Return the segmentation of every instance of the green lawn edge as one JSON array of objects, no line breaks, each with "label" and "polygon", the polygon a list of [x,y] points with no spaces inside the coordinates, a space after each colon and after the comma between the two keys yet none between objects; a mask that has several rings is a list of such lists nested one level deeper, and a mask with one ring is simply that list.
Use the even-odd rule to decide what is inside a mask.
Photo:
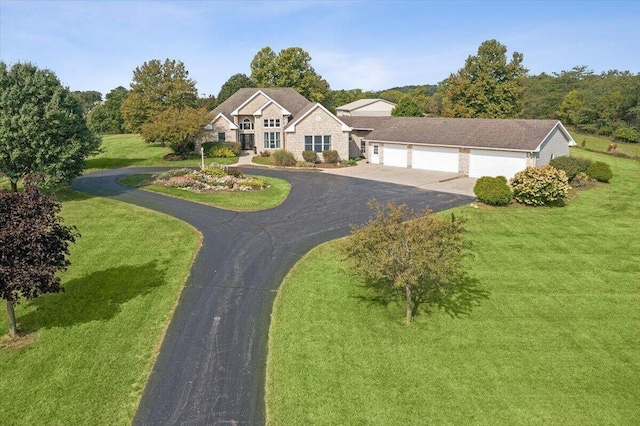
[{"label": "green lawn edge", "polygon": [[259,191],[235,192],[223,191],[212,193],[199,193],[173,188],[169,188],[158,185],[149,185],[147,183],[152,174],[137,174],[127,176],[120,179],[119,183],[140,189],[215,207],[222,209],[241,212],[248,212],[265,210],[277,207],[287,199],[291,189],[291,185],[286,180],[270,177],[257,176],[272,187]]},{"label": "green lawn edge", "polygon": [[[15,308],[19,326],[26,333],[25,337],[8,345],[6,339],[0,347],[0,414],[4,424],[26,425],[41,424],[80,424],[107,425],[131,423],[160,346],[201,243],[201,235],[190,225],[165,214],[109,199],[62,189],[57,193],[63,204],[62,214],[66,224],[77,226],[82,236],[71,248],[71,267],[61,275],[64,292],[42,296],[36,300],[23,302]],[[150,238],[151,229],[163,238]],[[6,318],[1,324],[6,328]]]},{"label": "green lawn edge", "polygon": [[640,163],[579,150],[571,154],[609,163],[615,173],[611,183],[575,193],[567,206],[551,208],[457,208],[452,211],[468,220],[469,234],[477,249],[470,271],[490,293],[490,298],[466,317],[453,319],[440,312],[419,316],[412,327],[402,326],[402,306],[382,306],[350,275],[338,249],[339,239],[311,249],[287,274],[275,299],[270,325],[265,395],[268,425],[317,424],[637,424],[640,420],[640,303],[640,236],[637,231],[640,215]]}]

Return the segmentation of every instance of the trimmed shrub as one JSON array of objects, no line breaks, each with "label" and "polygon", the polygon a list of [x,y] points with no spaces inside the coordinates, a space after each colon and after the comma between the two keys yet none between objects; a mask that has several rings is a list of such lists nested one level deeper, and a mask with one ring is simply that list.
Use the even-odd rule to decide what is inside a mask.
[{"label": "trimmed shrub", "polygon": [[322,152],[323,158],[325,162],[334,164],[338,162],[338,160],[339,156],[337,151],[335,150],[328,150]]},{"label": "trimmed shrub", "polygon": [[302,156],[305,162],[312,163],[316,163],[317,161],[317,155],[315,151],[306,150],[302,152]]},{"label": "trimmed shrub", "polygon": [[226,174],[237,178],[241,178],[243,177],[243,173],[239,168],[235,167],[227,167],[226,170]]},{"label": "trimmed shrub", "polygon": [[551,160],[549,164],[557,169],[565,171],[566,174],[569,180],[573,179],[577,174],[586,171],[591,162],[590,160],[586,159],[567,156],[562,156]]},{"label": "trimmed shrub", "polygon": [[272,155],[274,160],[274,164],[278,166],[296,166],[296,160],[293,153],[283,149],[279,149],[272,152]]},{"label": "trimmed shrub", "polygon": [[566,174],[563,170],[559,170],[550,165],[539,167],[528,167],[523,171],[518,173],[511,179],[510,183],[513,190],[513,196],[519,202],[527,205],[538,206],[544,205],[552,202],[562,200],[567,196],[569,188],[568,179]]},{"label": "trimmed shrub", "polygon": [[590,164],[585,173],[590,177],[600,182],[608,183],[613,176],[610,166],[606,163],[597,161]]},{"label": "trimmed shrub", "polygon": [[484,176],[478,179],[474,187],[474,192],[480,201],[486,204],[498,206],[509,205],[512,195],[511,190],[507,184],[505,176],[494,177]]},{"label": "trimmed shrub", "polygon": [[239,142],[213,141],[208,142],[204,142],[202,145],[205,155],[209,158],[217,157],[230,158],[239,156],[241,152],[241,145]]},{"label": "trimmed shrub", "polygon": [[227,174],[223,168],[219,167],[211,167],[203,170],[200,172],[214,178],[221,178],[226,176]]},{"label": "trimmed shrub", "polygon": [[583,172],[579,172],[571,181],[572,186],[577,187],[583,187],[588,183],[590,179],[588,175]]},{"label": "trimmed shrub", "polygon": [[228,148],[224,147],[223,147],[214,147],[205,153],[208,158],[233,158],[237,156]]}]

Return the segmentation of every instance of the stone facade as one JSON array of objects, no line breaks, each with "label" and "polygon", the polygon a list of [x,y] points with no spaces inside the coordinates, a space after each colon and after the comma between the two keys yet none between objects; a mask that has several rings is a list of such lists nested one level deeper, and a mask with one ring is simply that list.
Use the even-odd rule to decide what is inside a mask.
[{"label": "stone facade", "polygon": [[[302,153],[305,149],[305,136],[324,135],[331,135],[331,149],[337,151],[340,160],[349,160],[349,131],[342,131],[342,124],[333,116],[320,107],[317,107],[299,122],[295,123],[295,132],[285,132],[285,149],[293,153],[297,159],[302,159]],[[318,153],[319,160],[322,161],[322,154]]]},{"label": "stone facade", "polygon": [[463,173],[465,176],[469,176],[470,156],[470,149],[466,148],[461,148],[459,151],[459,173]]},{"label": "stone facade", "polygon": [[261,94],[258,94],[249,102],[239,109],[237,118],[239,116],[252,116],[259,108],[263,106],[270,100]]}]

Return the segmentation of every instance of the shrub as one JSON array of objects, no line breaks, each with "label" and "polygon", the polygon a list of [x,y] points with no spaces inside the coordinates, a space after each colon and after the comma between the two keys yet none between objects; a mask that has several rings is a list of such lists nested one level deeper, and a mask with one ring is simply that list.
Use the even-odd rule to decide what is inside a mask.
[{"label": "shrub", "polygon": [[296,166],[296,167],[307,168],[314,168],[316,167],[316,163],[313,163],[302,160],[303,161],[297,161]]},{"label": "shrub", "polygon": [[220,141],[216,142],[206,142],[202,144],[202,147],[206,156],[209,158],[218,157],[227,158],[231,158],[239,156],[241,152],[241,144],[238,142],[233,142]]},{"label": "shrub", "polygon": [[179,176],[183,176],[188,175],[193,173],[194,172],[190,169],[186,168],[183,168],[179,169],[174,169],[158,174],[154,176],[154,179],[165,180],[167,180],[173,177]]},{"label": "shrub", "polygon": [[591,161],[587,159],[566,156],[562,156],[551,160],[549,164],[557,169],[565,171],[566,174],[569,180],[573,179],[577,174],[586,171]]},{"label": "shrub", "polygon": [[266,187],[266,184],[264,180],[259,178],[254,177],[243,180],[240,184],[241,186],[245,186],[250,188],[253,189],[262,189]]},{"label": "shrub", "polygon": [[317,161],[317,155],[315,151],[306,150],[302,152],[302,156],[305,162],[312,163],[316,163]]},{"label": "shrub", "polygon": [[215,178],[221,178],[226,176],[227,174],[223,168],[219,167],[211,167],[203,170],[201,172],[206,175]]},{"label": "shrub", "polygon": [[223,142],[223,146],[227,148],[233,152],[235,156],[239,156],[240,155],[242,151],[241,147],[241,143],[237,142]]},{"label": "shrub", "polygon": [[627,126],[623,124],[614,131],[613,135],[616,140],[620,140],[631,143],[640,143],[640,132],[632,127]]},{"label": "shrub", "polygon": [[235,167],[227,167],[226,170],[227,175],[232,176],[237,178],[241,178],[243,177],[243,173],[242,172],[239,168]]},{"label": "shrub", "polygon": [[323,158],[325,162],[334,164],[338,162],[338,160],[339,156],[337,151],[335,150],[328,150],[322,152]]},{"label": "shrub", "polygon": [[590,164],[585,173],[590,177],[600,182],[608,182],[613,176],[610,166],[606,163],[597,161]]},{"label": "shrub", "polygon": [[579,172],[571,181],[572,186],[577,187],[582,187],[586,185],[589,181],[590,180],[589,176],[585,173],[583,172]]},{"label": "shrub", "polygon": [[211,148],[207,153],[206,156],[210,158],[233,158],[237,156],[228,148],[224,147],[213,147],[215,148]]},{"label": "shrub", "polygon": [[267,150],[263,151],[261,151],[260,154],[261,157],[265,157],[266,158],[271,156],[271,152]]},{"label": "shrub", "polygon": [[478,179],[474,187],[474,192],[480,201],[486,204],[500,206],[509,204],[512,195],[511,190],[507,184],[506,179],[504,176],[494,177],[484,176]]},{"label": "shrub", "polygon": [[272,155],[274,159],[274,164],[278,166],[296,166],[296,160],[292,152],[282,149],[277,150],[273,151]]},{"label": "shrub", "polygon": [[529,205],[538,206],[550,203],[550,202],[562,200],[567,196],[569,188],[568,179],[566,174],[563,170],[559,170],[550,165],[539,167],[527,167],[524,171],[517,173],[511,180],[511,186],[513,190],[513,196],[518,202]]}]

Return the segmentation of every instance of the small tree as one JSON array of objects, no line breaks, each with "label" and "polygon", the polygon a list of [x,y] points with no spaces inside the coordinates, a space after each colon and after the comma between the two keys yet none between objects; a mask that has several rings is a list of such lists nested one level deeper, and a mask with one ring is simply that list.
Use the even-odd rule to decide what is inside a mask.
[{"label": "small tree", "polygon": [[392,112],[392,116],[403,117],[419,117],[423,116],[422,110],[418,104],[409,96],[404,96],[406,97],[401,98],[398,104],[393,108]]},{"label": "small tree", "polygon": [[142,125],[141,135],[147,143],[158,143],[164,146],[169,146],[176,154],[185,155],[192,149],[196,139],[202,132],[207,120],[207,111],[203,109],[188,108],[180,109],[170,108],[156,116],[152,122]]},{"label": "small tree", "polygon": [[356,269],[370,282],[383,291],[402,292],[406,307],[405,322],[409,325],[420,304],[435,303],[454,296],[462,275],[462,262],[467,244],[463,239],[464,228],[462,222],[452,216],[450,220],[441,219],[433,214],[427,209],[420,215],[404,205],[387,204],[383,207],[373,199],[369,204],[376,212],[376,216],[363,226],[353,228],[351,237],[345,241],[344,249]]},{"label": "small tree", "polygon": [[55,273],[65,270],[70,265],[66,257],[69,253],[68,247],[79,235],[74,227],[64,226],[59,215],[61,205],[30,183],[25,192],[0,192],[0,297],[7,301],[7,309],[10,321],[10,335],[15,336],[17,329],[14,307],[22,297],[32,299],[46,293],[61,292],[60,279]]}]

